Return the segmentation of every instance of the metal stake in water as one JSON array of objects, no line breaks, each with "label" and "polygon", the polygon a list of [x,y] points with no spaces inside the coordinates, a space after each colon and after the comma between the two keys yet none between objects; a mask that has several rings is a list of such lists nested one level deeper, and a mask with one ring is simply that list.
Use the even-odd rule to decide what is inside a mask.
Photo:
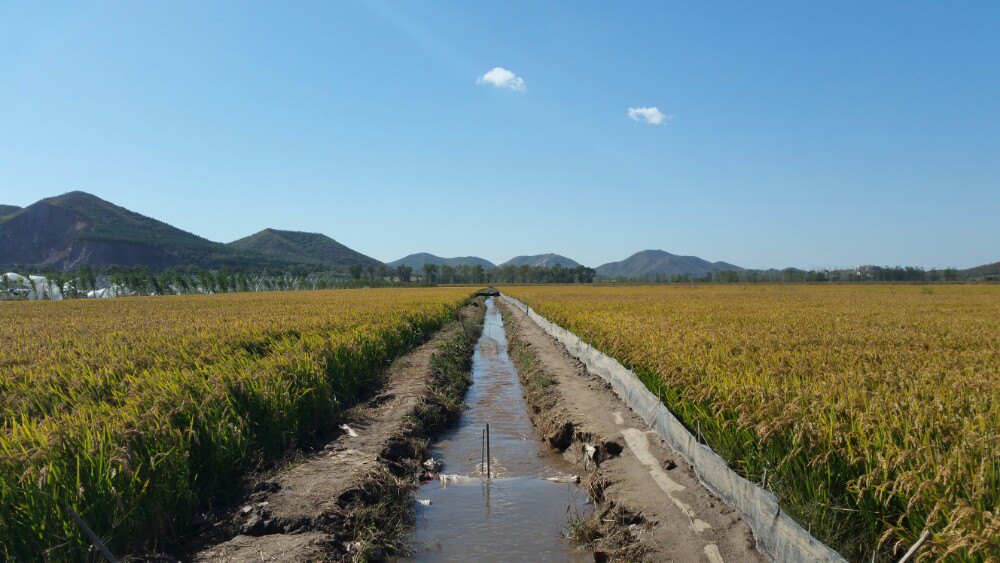
[{"label": "metal stake in water", "polygon": [[489,479],[491,476],[490,466],[491,462],[490,455],[490,436],[489,425],[487,422],[485,431],[486,439],[486,464],[487,478]]}]

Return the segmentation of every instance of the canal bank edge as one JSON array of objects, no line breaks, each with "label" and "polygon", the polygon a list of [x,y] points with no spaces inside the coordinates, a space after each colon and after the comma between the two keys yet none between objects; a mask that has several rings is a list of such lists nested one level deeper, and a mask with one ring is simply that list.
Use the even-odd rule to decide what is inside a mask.
[{"label": "canal bank edge", "polygon": [[260,480],[242,506],[214,528],[200,548],[191,550],[189,557],[196,561],[291,560],[302,561],[349,561],[379,559],[408,551],[407,537],[412,524],[413,494],[430,439],[453,423],[462,412],[464,394],[471,382],[470,371],[473,351],[480,334],[485,313],[484,298],[477,297],[456,313],[456,319],[434,334],[426,343],[394,361],[387,371],[386,383],[371,400],[348,411],[343,420],[343,433],[319,451]]},{"label": "canal bank edge", "polygon": [[590,372],[560,344],[519,311],[506,304],[511,324],[516,326],[517,339],[512,341],[513,352],[522,363],[525,378],[540,380],[545,386],[535,419],[545,430],[549,444],[566,458],[585,470],[583,480],[596,509],[591,518],[572,522],[571,531],[592,545],[598,558],[616,561],[706,561],[710,563],[763,562],[766,558],[757,550],[752,532],[746,523],[699,482],[693,469],[617,396],[605,380]]},{"label": "canal bank edge", "polygon": [[588,372],[598,375],[613,389],[616,395],[692,467],[701,484],[739,514],[752,530],[758,550],[773,561],[819,561],[840,562],[845,561],[842,556],[815,538],[781,510],[773,494],[748,481],[729,468],[725,461],[707,446],[700,443],[642,383],[635,375],[616,360],[595,349],[574,334],[551,322],[517,299],[503,293],[502,298],[506,304],[515,309],[563,347],[568,354],[583,364]]},{"label": "canal bank edge", "polygon": [[507,303],[500,307],[508,339],[508,352],[520,377],[531,421],[547,446],[560,453],[569,461],[584,471],[581,482],[595,508],[588,518],[573,514],[568,515],[565,534],[594,550],[596,560],[607,559],[614,561],[641,561],[656,555],[654,550],[640,542],[631,526],[645,524],[645,519],[637,510],[604,495],[607,482],[597,470],[602,461],[618,456],[624,447],[621,441],[581,430],[579,424],[574,424],[573,417],[560,406],[564,399],[558,391],[558,377],[543,367],[536,349],[525,339],[521,325],[523,321]]}]

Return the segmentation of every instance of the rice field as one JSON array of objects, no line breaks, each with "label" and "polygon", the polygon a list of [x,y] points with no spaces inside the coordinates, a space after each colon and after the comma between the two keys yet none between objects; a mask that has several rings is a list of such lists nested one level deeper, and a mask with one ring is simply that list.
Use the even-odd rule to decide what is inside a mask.
[{"label": "rice field", "polygon": [[243,476],[272,462],[335,422],[340,411],[371,383],[392,358],[425,340],[469,298],[469,288],[428,288],[262,293],[52,302],[0,303],[0,494],[0,560],[77,559],[92,553],[91,543],[69,513],[72,508],[118,553],[143,552],[183,527],[192,513],[236,492]]},{"label": "rice field", "polygon": [[1000,555],[1000,520],[997,515],[1000,472],[1000,286],[930,286],[906,285],[848,286],[776,285],[756,286],[697,286],[560,286],[511,287],[506,291],[632,369],[692,431],[698,433],[742,475],[773,490],[787,511],[815,535],[851,560],[894,559],[928,529],[932,536],[919,552],[919,559],[996,560]]}]

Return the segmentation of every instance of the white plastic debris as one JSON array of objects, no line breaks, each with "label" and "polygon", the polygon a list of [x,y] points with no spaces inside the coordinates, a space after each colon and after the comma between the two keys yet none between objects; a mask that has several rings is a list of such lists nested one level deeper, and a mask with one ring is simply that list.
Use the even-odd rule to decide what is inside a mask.
[{"label": "white plastic debris", "polygon": [[358,433],[349,426],[347,424],[343,424],[338,427],[345,432],[351,437],[359,437]]},{"label": "white plastic debris", "polygon": [[428,499],[423,499],[416,501],[422,506],[430,506],[432,503],[432,501]]},{"label": "white plastic debris", "polygon": [[559,475],[561,476],[549,477],[544,479],[551,482],[562,483],[570,483],[577,484],[581,482],[581,478],[577,475]]},{"label": "white plastic debris", "polygon": [[449,475],[442,474],[438,476],[441,483],[446,486],[450,484],[469,483],[473,481],[472,478],[466,476],[454,475],[455,474]]},{"label": "white plastic debris", "polygon": [[363,547],[361,541],[356,541],[352,542],[344,542],[345,548],[348,553],[355,553],[360,552]]},{"label": "white plastic debris", "polygon": [[269,501],[264,501],[253,504],[249,504],[244,506],[241,510],[244,514],[248,514],[255,508],[263,508],[269,505]]},{"label": "white plastic debris", "polygon": [[432,457],[423,462],[423,467],[429,471],[437,473],[440,472],[443,467],[444,463]]}]

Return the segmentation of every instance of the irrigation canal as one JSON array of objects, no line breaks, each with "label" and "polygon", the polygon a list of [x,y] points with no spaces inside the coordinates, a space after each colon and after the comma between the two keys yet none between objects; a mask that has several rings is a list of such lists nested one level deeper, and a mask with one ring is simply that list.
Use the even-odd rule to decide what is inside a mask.
[{"label": "irrigation canal", "polygon": [[[485,301],[487,309],[484,330],[474,353],[473,383],[466,397],[468,408],[454,428],[442,436],[430,449],[433,457],[444,462],[441,479],[424,484],[417,492],[416,522],[413,540],[415,561],[594,561],[593,555],[562,535],[572,514],[584,517],[590,509],[585,491],[566,479],[574,474],[574,468],[560,456],[547,450],[530,422],[519,379],[507,350],[507,341],[500,313],[491,297]],[[490,476],[483,467],[482,435],[487,423],[490,427]]]}]

